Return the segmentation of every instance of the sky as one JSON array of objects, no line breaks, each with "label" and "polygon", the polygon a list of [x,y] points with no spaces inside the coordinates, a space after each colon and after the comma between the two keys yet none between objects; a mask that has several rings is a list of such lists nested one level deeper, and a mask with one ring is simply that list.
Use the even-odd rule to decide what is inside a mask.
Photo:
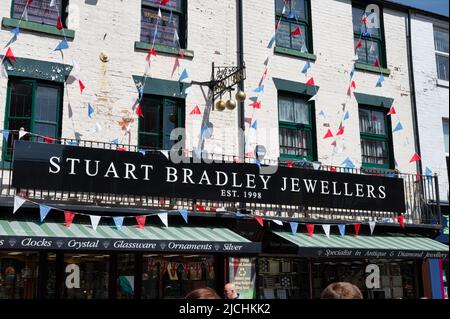
[{"label": "sky", "polygon": [[391,0],[391,1],[407,5],[412,7],[421,9],[437,13],[443,15],[449,16],[449,1],[447,0]]}]

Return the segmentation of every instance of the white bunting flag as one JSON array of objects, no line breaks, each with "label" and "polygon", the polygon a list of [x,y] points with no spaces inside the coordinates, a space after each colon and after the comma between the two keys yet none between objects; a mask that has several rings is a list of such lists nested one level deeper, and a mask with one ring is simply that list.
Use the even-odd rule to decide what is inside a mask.
[{"label": "white bunting flag", "polygon": [[14,207],[13,214],[15,214],[18,209],[26,202],[26,199],[24,199],[18,196],[15,196],[14,201]]},{"label": "white bunting flag", "polygon": [[94,133],[99,132],[103,129],[102,128],[99,123],[96,123],[94,129]]},{"label": "white bunting flag", "polygon": [[51,0],[49,6],[50,7],[55,7],[56,5],[56,0]]},{"label": "white bunting flag", "polygon": [[321,163],[313,162],[312,164],[314,169],[316,170],[320,169],[321,165]]},{"label": "white bunting flag", "polygon": [[174,29],[175,33],[174,31],[173,41],[174,43],[179,41],[179,37],[177,31],[175,30]]},{"label": "white bunting flag", "polygon": [[318,96],[316,93],[315,95],[311,97],[308,101],[308,102],[315,101],[316,101]]},{"label": "white bunting flag", "polygon": [[369,222],[370,229],[371,231],[371,236],[373,233],[375,228],[376,222],[374,221],[370,221],[372,222]]},{"label": "white bunting flag", "polygon": [[23,20],[28,21],[28,16],[27,7],[25,7],[25,8],[22,15],[23,19]]},{"label": "white bunting flag", "polygon": [[28,132],[24,130],[20,130],[19,133],[19,140],[23,137],[28,134]]},{"label": "white bunting flag", "polygon": [[161,20],[162,16],[162,13],[160,8],[158,11],[158,16]]},{"label": "white bunting flag", "polygon": [[98,216],[90,215],[90,218],[92,226],[93,229],[96,230],[101,218],[101,216]]},{"label": "white bunting flag", "polygon": [[353,61],[355,61],[359,60],[359,58],[358,54],[355,54],[354,59],[353,57]]},{"label": "white bunting flag", "polygon": [[326,236],[328,237],[326,238],[330,238],[330,225],[322,225],[324,231]]},{"label": "white bunting flag", "polygon": [[167,150],[160,150],[161,153],[168,159],[169,159],[169,151]]},{"label": "white bunting flag", "polygon": [[158,215],[162,222],[165,226],[166,227],[168,227],[168,214],[166,213],[162,213],[158,214]]},{"label": "white bunting flag", "polygon": [[282,11],[282,15],[284,15],[285,14],[287,9],[286,10],[286,6],[284,4]]},{"label": "white bunting flag", "polygon": [[283,224],[283,222],[279,220],[271,220],[276,224],[282,226]]},{"label": "white bunting flag", "polygon": [[80,67],[77,61],[73,59],[72,61],[73,69],[80,70]]}]

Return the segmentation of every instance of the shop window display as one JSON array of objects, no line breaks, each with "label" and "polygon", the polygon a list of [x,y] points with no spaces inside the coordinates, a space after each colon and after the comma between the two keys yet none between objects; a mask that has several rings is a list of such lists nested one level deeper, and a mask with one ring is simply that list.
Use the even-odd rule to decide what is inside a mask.
[{"label": "shop window display", "polygon": [[0,252],[0,299],[32,299],[36,298],[37,294],[38,275],[39,255],[38,253],[28,252]]},{"label": "shop window display", "polygon": [[135,291],[135,254],[119,254],[117,257],[117,299],[134,299]]}]

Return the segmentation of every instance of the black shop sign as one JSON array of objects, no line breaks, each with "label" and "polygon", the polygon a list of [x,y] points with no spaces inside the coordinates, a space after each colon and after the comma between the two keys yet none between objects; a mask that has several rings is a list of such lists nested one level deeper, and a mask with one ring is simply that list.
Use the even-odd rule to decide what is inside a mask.
[{"label": "black shop sign", "polygon": [[62,191],[169,197],[174,198],[189,198],[201,200],[208,200],[290,205],[299,206],[399,212],[405,212],[404,189],[403,179],[398,178],[373,176],[284,167],[279,167],[269,174],[267,170],[261,171],[257,164],[217,163],[174,163],[161,153],[143,155],[139,153],[20,141],[16,141],[14,149],[12,185],[17,188]]}]

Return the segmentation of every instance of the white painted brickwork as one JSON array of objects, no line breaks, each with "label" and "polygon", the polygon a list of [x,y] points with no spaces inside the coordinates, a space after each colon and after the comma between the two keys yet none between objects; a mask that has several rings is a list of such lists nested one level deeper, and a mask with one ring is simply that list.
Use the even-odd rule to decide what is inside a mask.
[{"label": "white painted brickwork", "polygon": [[415,83],[417,98],[418,120],[423,169],[429,167],[433,172],[439,175],[440,200],[448,200],[448,193],[449,189],[447,168],[445,157],[444,139],[442,121],[443,118],[449,119],[449,94],[448,81],[446,86],[442,86],[438,85],[433,28],[433,25],[440,25],[443,23],[420,15],[414,15],[412,21],[412,34],[413,56]]},{"label": "white painted brickwork", "polygon": [[[138,94],[131,75],[142,75],[145,69],[146,51],[135,51],[134,44],[140,37],[140,0],[117,1],[98,1],[95,6],[86,4],[84,0],[70,0],[79,7],[80,21],[74,40],[69,42],[70,49],[65,51],[65,62],[71,64],[74,58],[82,68],[71,73],[86,84],[86,90],[81,97],[77,82],[68,85],[76,130],[83,134],[82,139],[93,139],[107,142],[123,135],[117,123],[120,117],[130,113]],[[350,120],[346,122],[346,134],[338,140],[336,149],[331,146],[332,140],[322,140],[328,128],[323,125],[327,123],[335,134],[343,115],[341,103],[345,101],[354,51],[351,1],[311,0],[314,50],[317,58],[307,77],[313,76],[320,89],[316,109],[316,115],[323,109],[327,118],[317,117],[318,160],[325,164],[340,165],[348,156],[360,167],[361,157],[357,103],[354,96],[348,106]],[[254,131],[249,131],[249,151],[253,149],[255,142],[266,145],[271,159],[276,159],[279,155],[278,130],[277,92],[271,77],[306,83],[306,78],[301,72],[306,60],[275,54],[266,47],[273,34],[275,21],[274,0],[244,0],[244,46],[247,71],[246,92],[251,97],[264,71],[264,61],[268,55],[270,59],[268,77],[265,83],[265,92],[261,94],[262,108],[254,111],[246,100],[245,115],[257,119],[259,128],[257,136]],[[357,86],[356,92],[393,98],[395,106],[405,130],[394,134],[394,152],[400,171],[415,173],[415,165],[408,163],[414,152],[414,143],[407,57],[406,14],[385,9],[384,16],[388,68],[392,71],[382,88],[375,88],[379,74],[357,71],[355,79]],[[237,60],[236,19],[235,1],[207,0],[188,0],[188,49],[194,51],[194,59],[181,60],[181,69],[187,68],[191,80],[202,81],[210,80],[211,62],[221,65],[235,65]],[[237,111],[212,112],[211,121],[215,127],[214,137],[206,142],[206,149],[211,152],[222,152],[227,155],[237,154]],[[16,56],[56,62],[61,62],[60,54],[52,51],[59,42],[59,38],[23,31],[12,48]],[[198,104],[203,113],[205,101],[199,87],[194,87],[186,100],[186,126],[188,130],[188,148],[196,147],[201,124],[201,116],[189,116],[190,111]],[[175,57],[159,54],[151,68],[151,76],[170,80]],[[68,117],[68,102],[65,98],[62,137],[74,138],[72,122]],[[4,114],[7,80],[1,79],[0,112]],[[0,17],[10,17],[10,1],[2,0],[0,6]],[[88,118],[86,105],[89,101],[97,108],[94,120]],[[9,30],[3,29],[0,35],[1,46],[9,40]],[[132,128],[131,144],[137,144],[137,123]],[[103,64],[98,58],[101,51],[108,55],[110,62]],[[90,134],[96,122],[104,129],[98,134]],[[4,127],[4,116],[0,116],[0,127]]]}]

